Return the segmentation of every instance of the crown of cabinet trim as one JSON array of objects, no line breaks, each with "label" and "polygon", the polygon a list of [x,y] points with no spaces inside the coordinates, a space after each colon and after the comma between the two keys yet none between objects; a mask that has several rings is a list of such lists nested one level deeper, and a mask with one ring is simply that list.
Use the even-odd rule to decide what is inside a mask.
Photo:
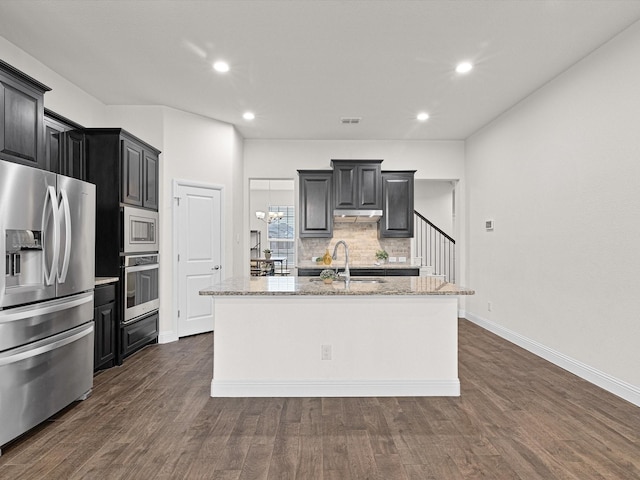
[{"label": "crown of cabinet trim", "polygon": [[23,84],[27,84],[39,91],[41,91],[43,94],[48,91],[51,91],[51,88],[32,77],[28,75],[9,64],[1,60],[0,61],[0,71],[3,71],[13,76]]}]

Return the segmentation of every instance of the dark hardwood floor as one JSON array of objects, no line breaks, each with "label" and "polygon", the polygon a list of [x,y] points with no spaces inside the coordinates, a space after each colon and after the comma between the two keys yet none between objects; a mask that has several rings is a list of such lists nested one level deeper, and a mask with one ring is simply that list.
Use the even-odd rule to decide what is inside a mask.
[{"label": "dark hardwood floor", "polygon": [[463,394],[458,398],[416,397],[364,398],[291,398],[215,399],[208,397],[212,372],[212,334],[196,336],[170,344],[147,347],[123,365],[96,375],[93,395],[85,402],[78,402],[3,449],[0,465],[0,479],[340,479],[547,479],[640,479],[640,408],[618,398],[466,321],[460,320],[460,376]]}]

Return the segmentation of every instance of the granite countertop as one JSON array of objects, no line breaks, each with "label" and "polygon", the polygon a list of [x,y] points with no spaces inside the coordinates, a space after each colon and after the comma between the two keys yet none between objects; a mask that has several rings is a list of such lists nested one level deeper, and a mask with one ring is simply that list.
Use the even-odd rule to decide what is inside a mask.
[{"label": "granite countertop", "polygon": [[[335,281],[331,284],[325,284],[317,277],[268,277],[235,277],[201,290],[200,295],[228,296],[245,295],[250,296],[263,295],[267,296],[312,295],[328,296],[333,295],[382,295],[397,296],[412,295],[416,296],[437,295],[473,295],[475,291],[431,277],[355,277],[347,287],[344,281],[340,280]],[[371,281],[376,279],[376,283],[366,283]]]},{"label": "granite countertop", "polygon": [[[378,264],[372,263],[353,263],[355,264],[349,263],[350,270],[359,269],[375,269],[414,268],[418,269],[418,266],[407,263],[390,262]],[[332,262],[332,264],[327,266],[322,263],[307,261],[298,262],[297,267],[307,269],[316,269],[321,270],[326,268],[331,269],[344,269],[344,261],[337,260]]]},{"label": "granite countertop", "polygon": [[117,282],[120,279],[117,277],[95,277],[94,286],[96,286],[108,284]]}]

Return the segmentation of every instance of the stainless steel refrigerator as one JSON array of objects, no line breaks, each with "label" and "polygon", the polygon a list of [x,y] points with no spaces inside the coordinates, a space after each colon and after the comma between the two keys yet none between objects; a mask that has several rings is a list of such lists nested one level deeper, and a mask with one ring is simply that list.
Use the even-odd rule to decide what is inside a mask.
[{"label": "stainless steel refrigerator", "polygon": [[0,252],[5,251],[5,261],[0,263],[0,447],[30,429],[76,400],[88,396],[93,384],[94,329],[93,318],[93,296],[95,269],[95,185],[23,165],[0,161]]}]

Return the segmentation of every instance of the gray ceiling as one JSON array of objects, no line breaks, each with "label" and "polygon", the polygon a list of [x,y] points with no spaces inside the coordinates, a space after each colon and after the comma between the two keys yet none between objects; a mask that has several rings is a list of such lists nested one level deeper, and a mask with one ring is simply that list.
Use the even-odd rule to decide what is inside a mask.
[{"label": "gray ceiling", "polygon": [[[640,1],[623,0],[377,1],[130,1],[0,0],[0,35],[107,105],[165,105],[235,124],[244,138],[315,139],[464,139],[639,19]],[[456,62],[467,59],[477,66],[463,77],[452,72]],[[219,58],[227,59],[233,69],[223,76],[213,71],[210,65]],[[342,116],[363,117],[359,125],[341,125]],[[424,124],[414,120],[417,112],[428,111],[432,117]],[[256,119],[250,123],[240,117],[245,110],[255,111]]]}]

